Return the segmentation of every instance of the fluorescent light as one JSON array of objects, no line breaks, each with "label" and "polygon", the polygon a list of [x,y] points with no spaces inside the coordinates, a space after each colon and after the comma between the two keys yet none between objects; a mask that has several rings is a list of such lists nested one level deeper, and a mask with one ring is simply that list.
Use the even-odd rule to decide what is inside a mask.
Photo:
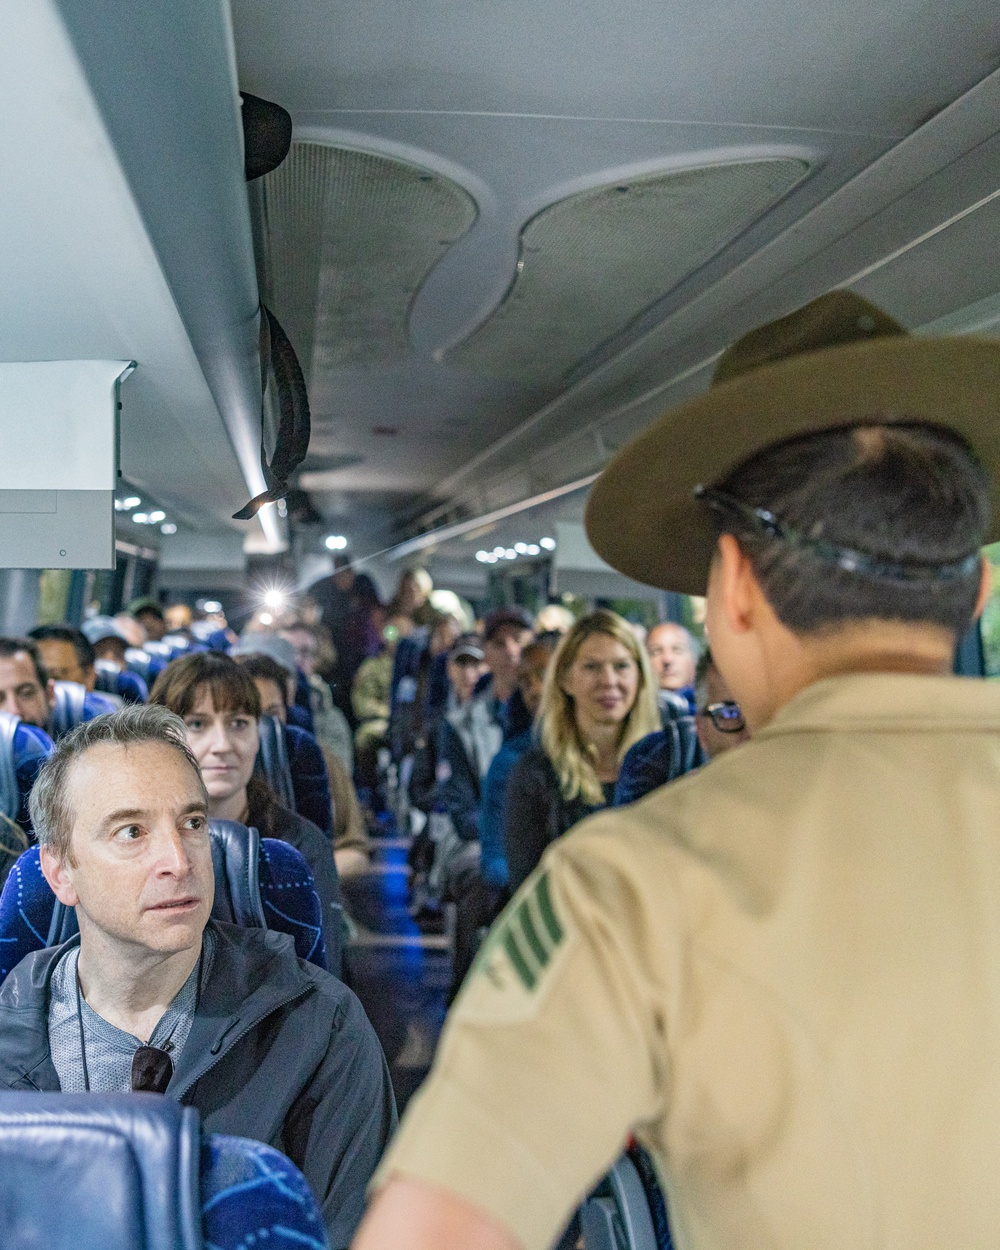
[{"label": "fluorescent light", "polygon": [[539,540],[540,547],[550,551],[556,549],[556,540],[550,537],[544,537]]},{"label": "fluorescent light", "polygon": [[333,551],[346,549],[348,542],[347,537],[343,535],[328,535],[325,540],[325,544],[326,548]]},{"label": "fluorescent light", "polygon": [[221,612],[222,606],[220,602],[215,600],[205,600],[202,604],[202,610],[210,615]]}]

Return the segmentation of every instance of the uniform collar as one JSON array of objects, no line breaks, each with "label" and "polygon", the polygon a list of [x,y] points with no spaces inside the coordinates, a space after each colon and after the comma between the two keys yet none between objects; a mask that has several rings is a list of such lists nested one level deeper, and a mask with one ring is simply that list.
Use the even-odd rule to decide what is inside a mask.
[{"label": "uniform collar", "polygon": [[979,678],[888,673],[863,673],[822,679],[800,692],[754,735],[755,740],[791,733],[840,731],[887,732],[940,732],[950,730],[993,732],[1000,730],[1000,685]]}]

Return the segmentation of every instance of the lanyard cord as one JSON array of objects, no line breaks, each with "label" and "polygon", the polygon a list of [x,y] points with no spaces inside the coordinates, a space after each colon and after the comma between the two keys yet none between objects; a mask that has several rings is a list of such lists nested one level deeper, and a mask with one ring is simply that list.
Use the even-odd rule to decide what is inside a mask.
[{"label": "lanyard cord", "polygon": [[[85,1092],[90,1092],[90,1081],[86,1054],[85,1035],[82,1014],[82,995],[78,968],[79,956],[78,952],[75,973],[75,985],[77,1009],[77,1015],[81,1061]],[[199,953],[195,1012],[201,998],[202,988],[203,958]],[[180,1022],[179,1017],[174,1023],[169,1035],[164,1041],[163,1045],[157,1048],[169,1053],[170,1044],[173,1036]]]}]

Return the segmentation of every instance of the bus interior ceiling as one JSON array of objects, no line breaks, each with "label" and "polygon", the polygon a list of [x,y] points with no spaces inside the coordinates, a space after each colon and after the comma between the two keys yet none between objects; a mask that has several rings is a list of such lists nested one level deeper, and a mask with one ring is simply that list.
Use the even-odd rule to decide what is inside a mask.
[{"label": "bus interior ceiling", "polygon": [[[1000,262],[993,244],[1000,207],[1000,20],[987,0],[965,0],[945,11],[921,0],[888,10],[851,0],[807,11],[787,0],[694,6],[501,3],[464,10],[440,3],[301,6],[281,0],[182,3],[126,22],[123,0],[46,0],[11,13],[0,89],[19,124],[8,130],[0,275],[5,304],[0,361],[111,359],[137,363],[122,389],[121,482],[165,517],[165,528],[119,517],[119,538],[158,552],[165,587],[235,588],[251,555],[286,553],[285,567],[322,568],[324,534],[344,532],[354,556],[391,555],[372,567],[390,577],[413,537],[477,518],[486,545],[493,514],[588,479],[622,443],[667,407],[706,385],[716,356],[732,337],[835,286],[853,286],[911,327],[992,333],[1000,320]],[[294,484],[308,495],[308,511],[265,508],[251,525],[230,517],[263,483],[259,459],[258,295],[285,326],[306,375],[314,423],[309,453]],[[238,88],[281,104],[293,117],[293,145],[283,165],[247,187],[243,180]],[[476,525],[461,540],[421,548],[428,560],[480,589],[499,572],[475,560]]]}]

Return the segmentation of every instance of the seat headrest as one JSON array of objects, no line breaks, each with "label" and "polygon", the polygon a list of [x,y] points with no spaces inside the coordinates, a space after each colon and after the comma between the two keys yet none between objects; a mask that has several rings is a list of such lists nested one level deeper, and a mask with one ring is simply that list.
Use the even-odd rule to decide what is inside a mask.
[{"label": "seat headrest", "polygon": [[0,1181],[2,1192],[4,1250],[71,1247],[80,1250],[203,1250],[199,1189],[200,1135],[198,1112],[161,1096],[148,1094],[49,1094],[0,1091]]},{"label": "seat headrest", "polygon": [[211,916],[217,920],[246,927],[267,928],[261,897],[259,876],[260,840],[258,829],[232,821],[214,819],[209,822],[215,882],[215,897]]},{"label": "seat headrest", "polygon": [[280,803],[290,811],[296,810],[295,797],[286,743],[285,726],[276,717],[262,716],[259,722],[260,744],[257,760],[257,765]]}]

